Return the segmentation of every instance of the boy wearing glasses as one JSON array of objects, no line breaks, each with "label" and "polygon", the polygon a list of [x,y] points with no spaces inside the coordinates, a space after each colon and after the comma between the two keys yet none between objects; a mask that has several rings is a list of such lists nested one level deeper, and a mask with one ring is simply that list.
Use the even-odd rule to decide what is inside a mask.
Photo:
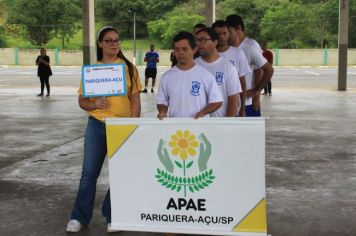
[{"label": "boy wearing glasses", "polygon": [[236,70],[232,64],[228,60],[224,58],[219,56],[217,49],[218,39],[218,34],[211,28],[203,28],[197,32],[196,36],[200,57],[194,60],[197,64],[202,66],[210,72],[214,76],[219,89],[223,97],[223,103],[221,107],[217,110],[211,113],[210,116],[217,117],[236,117],[238,110],[238,95],[242,92],[240,83],[238,75]]}]

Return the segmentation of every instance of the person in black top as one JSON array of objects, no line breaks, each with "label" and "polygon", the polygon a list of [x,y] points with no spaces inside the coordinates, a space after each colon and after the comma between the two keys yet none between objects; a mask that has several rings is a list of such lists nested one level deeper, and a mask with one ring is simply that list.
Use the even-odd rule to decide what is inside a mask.
[{"label": "person in black top", "polygon": [[177,64],[177,60],[174,54],[174,51],[172,51],[170,55],[171,67],[173,67]]},{"label": "person in black top", "polygon": [[41,85],[41,93],[36,96],[41,97],[43,96],[44,89],[44,85],[46,85],[47,94],[46,97],[50,96],[50,91],[49,78],[52,74],[52,72],[50,66],[50,60],[49,56],[46,55],[46,50],[45,48],[41,48],[40,50],[40,54],[37,58],[36,61],[36,65],[38,65],[38,68],[37,75],[40,79]]}]

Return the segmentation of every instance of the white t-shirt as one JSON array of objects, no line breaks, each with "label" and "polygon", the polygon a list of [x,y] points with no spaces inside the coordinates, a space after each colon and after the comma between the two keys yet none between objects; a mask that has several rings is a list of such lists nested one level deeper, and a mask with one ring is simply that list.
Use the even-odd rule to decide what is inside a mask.
[{"label": "white t-shirt", "polygon": [[[267,61],[263,56],[262,53],[260,46],[255,40],[250,38],[246,37],[239,46],[238,48],[240,48],[244,52],[249,64],[251,72],[249,73],[245,76],[246,80],[246,87],[247,89],[251,89],[255,87],[255,79],[254,70],[261,68]],[[245,105],[251,105],[252,103],[252,98],[250,97],[251,98],[246,98],[245,103]]]},{"label": "white t-shirt", "polygon": [[232,46],[230,46],[229,49],[223,52],[218,52],[221,57],[225,58],[231,62],[235,67],[238,73],[238,75],[239,77],[244,76],[251,72],[250,67],[248,63],[247,59],[243,51],[239,48]]},{"label": "white t-shirt", "polygon": [[156,98],[156,104],[162,104],[168,107],[168,117],[193,117],[210,103],[223,102],[222,96],[214,78],[208,71],[199,65],[194,65],[191,69],[184,71],[175,66],[164,73],[161,78]]},{"label": "white t-shirt", "polygon": [[216,82],[223,97],[223,104],[219,109],[209,115],[215,117],[226,117],[227,111],[228,100],[228,96],[235,95],[242,92],[241,86],[238,75],[234,67],[227,59],[220,57],[215,61],[210,63],[206,62],[200,57],[196,59],[195,58],[195,62],[200,65],[207,69],[215,78]]}]

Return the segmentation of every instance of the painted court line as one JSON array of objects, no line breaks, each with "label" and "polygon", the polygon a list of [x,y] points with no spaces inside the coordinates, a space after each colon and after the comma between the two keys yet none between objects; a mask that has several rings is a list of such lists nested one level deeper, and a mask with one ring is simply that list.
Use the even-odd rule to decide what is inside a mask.
[{"label": "painted court line", "polygon": [[314,72],[306,70],[305,72],[309,74],[315,75],[318,76],[321,74]]}]

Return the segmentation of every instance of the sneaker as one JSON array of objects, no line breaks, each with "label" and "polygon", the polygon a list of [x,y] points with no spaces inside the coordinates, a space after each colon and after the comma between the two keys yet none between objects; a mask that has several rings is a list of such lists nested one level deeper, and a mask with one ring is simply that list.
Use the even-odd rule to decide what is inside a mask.
[{"label": "sneaker", "polygon": [[36,96],[38,97],[42,97],[44,95],[41,93]]},{"label": "sneaker", "polygon": [[267,95],[267,93],[265,92],[260,95]]},{"label": "sneaker", "polygon": [[108,223],[107,226],[107,232],[109,233],[118,232],[121,230],[115,230],[111,228],[111,223]]},{"label": "sneaker", "polygon": [[81,224],[78,220],[72,219],[68,222],[66,230],[66,232],[80,232],[85,226]]},{"label": "sneaker", "polygon": [[151,89],[151,93],[154,93],[154,89],[152,87]]},{"label": "sneaker", "polygon": [[47,94],[46,97],[49,97],[51,95]]},{"label": "sneaker", "polygon": [[147,93],[148,92],[146,88],[140,92],[144,93]]},{"label": "sneaker", "polygon": [[272,93],[269,93],[269,96],[272,96]]}]

